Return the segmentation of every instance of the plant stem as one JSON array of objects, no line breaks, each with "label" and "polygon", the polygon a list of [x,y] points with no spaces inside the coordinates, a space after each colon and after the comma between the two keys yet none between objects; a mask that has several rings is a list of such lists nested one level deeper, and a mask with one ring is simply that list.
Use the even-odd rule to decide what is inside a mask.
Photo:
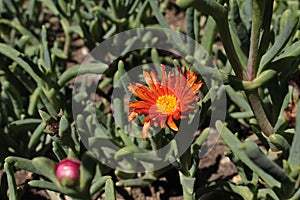
[{"label": "plant stem", "polygon": [[262,131],[267,137],[271,135],[273,133],[274,129],[270,123],[262,106],[261,100],[259,98],[256,90],[250,90],[252,91],[247,91],[246,94],[250,103],[253,113],[257,120],[257,122]]},{"label": "plant stem", "polygon": [[192,158],[191,156],[190,149],[187,149],[180,158],[180,162],[179,167],[181,168],[178,168],[179,172],[180,182],[182,186],[184,200],[191,200],[193,199],[194,191],[195,177],[192,177],[189,171],[189,170],[191,167]]},{"label": "plant stem", "polygon": [[190,193],[185,192],[185,190],[183,190],[183,199],[186,200],[191,200],[195,199],[193,198],[193,194],[188,194]]},{"label": "plant stem", "polygon": [[195,199],[193,198],[194,194],[194,185],[195,179],[193,178],[188,177],[183,174],[184,173],[179,172],[180,182],[182,186],[183,192],[183,194],[184,200],[191,200]]},{"label": "plant stem", "polygon": [[184,8],[193,7],[198,10],[202,13],[211,15],[214,19],[221,19],[225,16],[223,15],[227,15],[227,12],[225,8],[215,1],[209,0],[176,0],[176,4],[180,7]]},{"label": "plant stem", "polygon": [[261,57],[259,53],[260,29],[261,31],[262,23],[262,17],[263,17],[265,1],[263,0],[254,0],[253,3],[253,15],[252,22],[251,37],[250,41],[251,41],[250,45],[250,49],[248,63],[247,68],[248,80],[252,80],[255,78],[257,70]]},{"label": "plant stem", "polygon": [[[252,82],[255,79],[257,71],[261,58],[261,52],[259,47],[260,43],[260,32],[263,24],[263,20],[265,5],[265,0],[253,0],[253,10],[252,25],[250,43],[250,49],[248,62],[247,69],[247,76],[248,80]],[[273,132],[273,128],[268,119],[256,90],[246,92],[249,101],[253,112],[262,131],[266,136],[270,136]]]},{"label": "plant stem", "polygon": [[243,72],[243,67],[238,57],[234,47],[229,28],[228,20],[227,15],[227,10],[226,6],[221,5],[215,1],[209,0],[177,0],[176,3],[178,6],[186,8],[189,7],[193,7],[202,13],[211,15],[216,22],[219,33],[221,37],[226,54],[231,65],[237,77],[238,77],[243,80],[248,80],[247,75],[247,74]]}]

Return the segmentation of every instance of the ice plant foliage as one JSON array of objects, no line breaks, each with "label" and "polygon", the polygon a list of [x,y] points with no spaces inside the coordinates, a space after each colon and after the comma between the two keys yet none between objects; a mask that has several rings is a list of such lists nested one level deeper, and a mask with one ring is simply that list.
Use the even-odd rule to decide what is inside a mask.
[{"label": "ice plant foliage", "polygon": [[128,120],[131,121],[136,118],[137,115],[146,115],[143,121],[142,138],[145,140],[151,125],[157,126],[159,125],[164,129],[166,123],[173,131],[179,131],[175,121],[188,117],[186,115],[195,109],[195,103],[201,99],[198,98],[199,90],[203,84],[203,80],[197,81],[198,77],[196,73],[185,67],[174,69],[167,73],[164,65],[160,65],[162,73],[162,79],[160,82],[156,72],[153,70],[149,73],[145,71],[143,73],[147,86],[140,83],[131,83],[128,88],[137,98],[136,100],[132,100],[128,106],[129,108],[129,115]]},{"label": "ice plant foliage", "polygon": [[57,165],[55,170],[56,176],[59,182],[64,186],[70,187],[75,186],[78,182],[80,178],[80,162],[76,160],[72,159],[66,159],[64,160],[63,160],[59,163]]}]

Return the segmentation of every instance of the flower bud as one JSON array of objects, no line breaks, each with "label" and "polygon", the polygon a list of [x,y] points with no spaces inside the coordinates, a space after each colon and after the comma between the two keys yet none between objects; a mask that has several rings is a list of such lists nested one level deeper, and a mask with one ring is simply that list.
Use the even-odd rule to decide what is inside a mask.
[{"label": "flower bud", "polygon": [[56,175],[56,176],[61,185],[67,187],[73,187],[77,185],[79,181],[80,177],[80,162],[76,160],[72,159],[65,159],[56,165],[55,171]]}]

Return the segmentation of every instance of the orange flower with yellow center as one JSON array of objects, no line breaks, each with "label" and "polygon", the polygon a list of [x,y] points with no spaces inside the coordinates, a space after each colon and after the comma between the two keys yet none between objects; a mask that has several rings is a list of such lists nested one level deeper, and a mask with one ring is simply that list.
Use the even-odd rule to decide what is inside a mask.
[{"label": "orange flower with yellow center", "polygon": [[128,106],[129,110],[129,115],[128,120],[131,121],[136,118],[137,115],[147,115],[143,121],[142,137],[144,141],[152,123],[156,128],[159,124],[163,128],[165,128],[165,122],[173,131],[178,131],[178,128],[174,120],[179,120],[187,117],[187,114],[195,109],[194,104],[201,99],[198,98],[198,91],[201,87],[203,83],[203,80],[196,82],[198,77],[197,74],[184,67],[180,70],[179,66],[177,74],[175,69],[167,74],[164,65],[160,65],[162,73],[162,81],[160,82],[155,71],[153,70],[149,73],[145,71],[143,73],[145,79],[148,86],[138,83],[131,83],[128,87],[129,91],[136,95],[139,100],[132,100]]}]

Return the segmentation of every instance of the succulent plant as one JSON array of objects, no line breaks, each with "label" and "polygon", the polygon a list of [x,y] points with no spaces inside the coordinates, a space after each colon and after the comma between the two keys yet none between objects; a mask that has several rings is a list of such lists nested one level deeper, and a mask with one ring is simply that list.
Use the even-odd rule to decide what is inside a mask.
[{"label": "succulent plant", "polygon": [[[0,111],[0,167],[5,170],[0,187],[0,199],[22,199],[20,188],[34,187],[54,191],[78,199],[90,199],[104,190],[106,199],[116,199],[115,187],[142,187],[153,183],[171,169],[176,172],[183,190],[184,199],[218,198],[222,193],[249,199],[300,199],[300,110],[299,93],[300,55],[299,2],[284,0],[177,0],[173,3],[161,0],[124,0],[92,1],[0,0]],[[242,180],[236,183],[226,180],[217,180],[209,184],[198,176],[201,150],[210,134],[218,132],[223,141],[231,150],[226,154],[236,166]],[[103,49],[93,56],[97,58],[103,56],[103,62],[75,64],[71,67],[76,40],[82,42],[83,46],[90,50],[120,33],[127,34],[129,29],[141,38],[128,36],[123,40],[113,40],[108,44],[114,50],[102,55],[107,49]],[[185,13],[186,29],[175,32],[184,32],[187,37],[173,37],[169,33],[172,27],[163,16],[170,5]],[[25,182],[23,186],[17,186],[13,173],[20,169],[34,173],[36,178]],[[212,114],[221,110],[213,104],[225,99],[227,106],[223,109],[227,115],[226,120],[210,124]],[[175,53],[168,54],[162,49],[150,47],[172,40],[171,48],[185,55],[182,59]],[[137,66],[142,66],[147,85],[130,80],[142,80],[143,76],[127,76]],[[197,127],[194,136],[188,125],[179,142],[176,138],[180,133],[180,125],[187,121]],[[159,41],[158,37],[146,28],[158,27],[165,34],[164,41]],[[159,65],[173,68],[168,75],[163,67],[161,77]],[[139,41],[145,48],[130,51]],[[181,141],[191,141],[184,150],[179,146]],[[91,84],[96,85],[95,94],[87,93]],[[122,91],[125,79],[130,89],[128,93]],[[90,74],[96,75],[101,79],[91,83]],[[134,94],[127,106],[124,96]],[[189,121],[189,117],[194,111],[199,117]],[[169,148],[162,154],[156,153],[165,146]],[[73,113],[73,107],[82,109],[80,113]],[[143,168],[144,172],[135,173],[137,167]],[[163,168],[155,169],[162,163],[168,163]],[[210,67],[212,56],[216,68]],[[151,134],[155,128],[162,128],[155,134]],[[199,74],[195,75],[193,70],[199,67]],[[167,89],[176,90],[170,96]],[[202,44],[200,52],[195,43]],[[142,156],[151,151],[155,152],[149,156]],[[115,163],[116,169],[106,166]],[[98,101],[90,101],[93,94]],[[140,127],[145,130],[140,135]],[[154,104],[155,112],[150,109]],[[157,93],[162,96],[154,98]]]}]

